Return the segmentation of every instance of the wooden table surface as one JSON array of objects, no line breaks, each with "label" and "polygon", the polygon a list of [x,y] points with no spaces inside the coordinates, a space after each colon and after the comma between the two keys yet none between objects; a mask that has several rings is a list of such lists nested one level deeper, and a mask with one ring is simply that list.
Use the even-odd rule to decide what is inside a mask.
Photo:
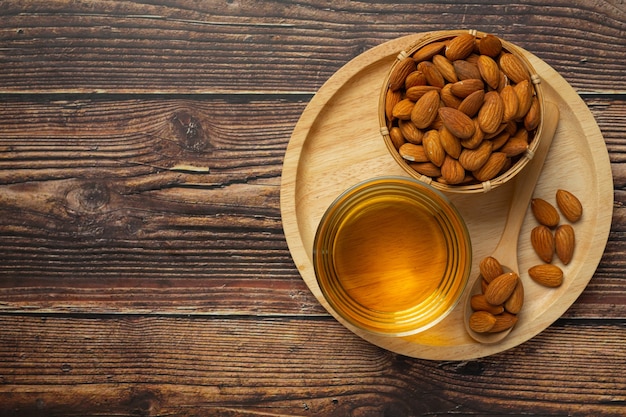
[{"label": "wooden table surface", "polygon": [[[313,0],[303,1],[119,1],[3,0],[0,11],[0,416],[163,416],[267,416],[604,415],[626,415],[626,39],[626,5],[623,0],[558,0],[546,2],[406,2],[402,3]],[[609,150],[615,190],[612,226],[605,253],[588,287],[562,318],[533,339],[502,353],[471,361],[432,361],[405,357],[374,346],[348,331],[323,309],[302,280],[292,260],[283,233],[279,205],[282,161],[292,131],[309,100],[330,76],[357,55],[386,41],[411,33],[467,27],[499,35],[527,49],[556,69],[579,93],[596,119]]]}]

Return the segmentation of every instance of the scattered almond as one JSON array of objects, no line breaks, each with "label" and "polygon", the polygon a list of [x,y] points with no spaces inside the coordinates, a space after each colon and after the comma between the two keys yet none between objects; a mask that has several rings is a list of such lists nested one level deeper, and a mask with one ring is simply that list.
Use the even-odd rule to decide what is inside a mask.
[{"label": "scattered almond", "polygon": [[569,222],[576,223],[581,217],[583,212],[583,208],[581,203],[575,195],[568,191],[562,189],[558,189],[556,193],[556,202],[561,212],[566,218]]},{"label": "scattered almond", "polygon": [[574,230],[572,226],[568,224],[564,224],[557,227],[555,231],[555,248],[557,256],[561,261],[565,265],[569,264],[572,258],[574,250],[575,244],[575,234]]},{"label": "scattered almond", "polygon": [[536,282],[544,286],[553,288],[561,285],[563,281],[563,271],[558,266],[551,264],[542,264],[531,267],[528,271],[529,276]]},{"label": "scattered almond", "polygon": [[553,262],[552,261],[555,249],[555,240],[551,230],[546,226],[540,225],[532,229],[531,234],[531,245],[541,260],[547,263]]},{"label": "scattered almond", "polygon": [[555,207],[551,204],[545,200],[540,198],[533,198],[531,201],[531,210],[534,216],[539,223],[550,228],[556,227],[559,223],[560,217]]}]

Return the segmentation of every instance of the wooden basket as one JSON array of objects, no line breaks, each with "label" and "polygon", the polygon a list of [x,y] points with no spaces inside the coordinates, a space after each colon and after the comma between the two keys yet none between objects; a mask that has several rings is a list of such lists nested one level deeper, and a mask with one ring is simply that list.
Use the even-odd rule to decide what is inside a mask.
[{"label": "wooden basket", "polygon": [[445,31],[430,32],[399,53],[384,81],[379,101],[379,114],[380,130],[384,140],[391,154],[398,163],[410,176],[428,184],[435,188],[445,192],[468,193],[474,193],[487,192],[509,181],[523,169],[532,158],[541,138],[544,115],[544,95],[541,84],[541,79],[528,60],[520,51],[518,47],[500,38],[503,50],[517,56],[525,66],[531,77],[531,84],[539,104],[540,121],[534,132],[529,132],[529,144],[527,150],[521,155],[516,157],[509,168],[492,179],[481,182],[476,181],[454,185],[446,183],[436,178],[421,174],[411,167],[408,161],[401,156],[392,141],[390,135],[390,130],[393,122],[387,119],[385,112],[385,103],[390,77],[396,65],[403,59],[409,56],[422,47],[433,42],[449,40],[459,35],[469,33],[480,39],[485,37],[487,33],[471,30],[451,30]]}]

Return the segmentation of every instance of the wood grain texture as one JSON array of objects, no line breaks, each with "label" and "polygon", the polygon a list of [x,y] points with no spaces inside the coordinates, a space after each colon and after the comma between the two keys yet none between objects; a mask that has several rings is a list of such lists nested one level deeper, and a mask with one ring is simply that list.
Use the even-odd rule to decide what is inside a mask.
[{"label": "wood grain texture", "polygon": [[2,46],[0,73],[1,90],[7,92],[140,92],[144,93],[171,92],[313,92],[347,61],[370,48],[400,36],[434,30],[468,28],[494,33],[533,52],[562,74],[576,88],[583,91],[626,92],[623,73],[626,68],[626,9],[621,1],[557,0],[548,5],[542,2],[477,2],[457,6],[435,2],[393,4],[384,2],[304,2],[256,1],[252,4],[229,1],[196,2],[190,1],[170,1],[160,4],[127,1],[113,2],[78,2],[5,0],[0,7],[0,42]]},{"label": "wood grain texture", "polygon": [[[439,2],[267,1],[33,1],[3,0],[0,11],[0,416],[160,416],[164,415],[277,416],[553,415],[618,416],[626,413],[626,379],[623,374],[626,307],[626,121],[625,42],[626,8],[622,0],[443,3]],[[602,130],[611,160],[615,190],[612,228],[604,255],[588,287],[560,320],[533,339],[509,351],[476,361],[428,362],[390,353],[361,340],[330,317],[307,289],[291,259],[283,234],[279,208],[280,175],[284,153],[294,126],[313,95],[331,75],[357,55],[390,39],[417,32],[462,27],[494,32],[532,51],[563,75],[584,98]]]},{"label": "wood grain texture", "polygon": [[342,326],[331,320],[271,320],[133,317],[80,318],[46,317],[0,318],[3,336],[0,346],[0,412],[2,416],[23,415],[193,415],[300,416],[400,416],[457,414],[468,415],[503,415],[526,409],[530,415],[619,415],[626,400],[626,384],[618,364],[626,361],[622,345],[626,332],[624,323],[605,324],[560,322],[535,339],[505,353],[477,361],[463,362],[437,362],[412,359],[377,348],[346,332]]}]

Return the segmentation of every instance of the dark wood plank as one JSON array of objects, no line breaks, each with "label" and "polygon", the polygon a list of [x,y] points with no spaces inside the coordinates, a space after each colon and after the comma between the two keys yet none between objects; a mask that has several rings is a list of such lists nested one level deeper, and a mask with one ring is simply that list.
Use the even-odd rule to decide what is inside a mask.
[{"label": "dark wood plank", "polygon": [[259,92],[314,92],[340,67],[365,50],[400,36],[426,31],[461,28],[472,28],[497,34],[529,50],[545,60],[581,91],[626,91],[626,41],[623,34],[626,29],[626,10],[620,1],[555,0],[550,5],[502,2],[494,4],[483,1],[457,6],[435,2],[406,3],[399,5],[384,2],[314,1],[310,2],[256,1],[252,4],[227,1],[199,2],[184,0],[159,4],[126,1],[112,2],[77,2],[4,0],[0,6],[0,44],[2,48],[0,71],[0,90],[6,92],[196,92],[209,93],[250,91]]},{"label": "dark wood plank", "polygon": [[0,416],[111,415],[225,415],[264,416],[268,415],[389,416],[462,414],[467,415],[500,415],[524,412],[535,415],[611,416],[626,412],[626,378],[622,371],[626,360],[623,344],[626,328],[623,322],[611,324],[559,322],[532,340],[505,353],[470,362],[436,362],[407,358],[378,348],[363,341],[332,320],[307,320],[291,319],[269,320],[140,317],[0,317]]}]

